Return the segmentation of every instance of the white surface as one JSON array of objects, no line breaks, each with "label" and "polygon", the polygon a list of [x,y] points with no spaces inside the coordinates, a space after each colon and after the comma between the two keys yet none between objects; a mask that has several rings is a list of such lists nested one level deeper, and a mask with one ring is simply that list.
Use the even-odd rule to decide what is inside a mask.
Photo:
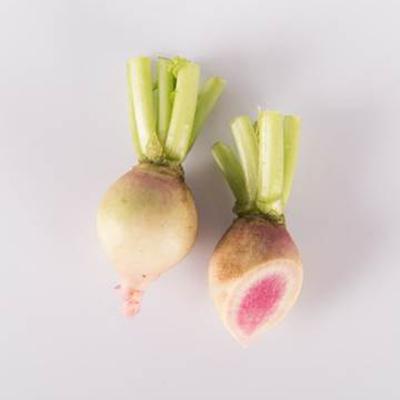
[{"label": "white surface", "polygon": [[[400,293],[399,242],[399,104],[400,98],[399,5],[397,1],[186,1],[1,1],[0,6],[0,149],[2,276],[0,283],[0,398],[5,400],[124,399],[400,399],[399,376]],[[128,321],[119,314],[119,299],[112,289],[117,279],[99,246],[95,232],[94,217],[97,203],[105,188],[135,162],[128,129],[124,62],[131,55],[159,53],[169,55],[181,54],[201,62],[204,74],[218,73],[228,79],[227,91],[186,163],[187,179],[195,194],[202,219],[197,245],[184,262],[153,285],[146,294],[141,315]],[[300,160],[288,212],[289,225],[301,249],[305,266],[305,284],[300,300],[288,319],[245,352],[225,332],[208,297],[206,266],[215,243],[231,221],[232,198],[212,162],[208,148],[217,139],[231,140],[227,124],[234,115],[254,112],[258,105],[300,114],[303,118]]]}]

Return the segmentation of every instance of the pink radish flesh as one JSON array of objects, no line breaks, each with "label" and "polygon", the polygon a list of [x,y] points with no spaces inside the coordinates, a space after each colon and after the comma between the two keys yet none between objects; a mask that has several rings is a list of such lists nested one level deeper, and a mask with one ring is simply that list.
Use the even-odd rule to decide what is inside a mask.
[{"label": "pink radish flesh", "polygon": [[251,335],[260,324],[266,320],[276,309],[285,290],[286,284],[285,280],[277,274],[269,276],[265,279],[257,283],[249,289],[247,293],[244,297],[240,305],[237,318],[237,322],[241,330],[247,335]]}]

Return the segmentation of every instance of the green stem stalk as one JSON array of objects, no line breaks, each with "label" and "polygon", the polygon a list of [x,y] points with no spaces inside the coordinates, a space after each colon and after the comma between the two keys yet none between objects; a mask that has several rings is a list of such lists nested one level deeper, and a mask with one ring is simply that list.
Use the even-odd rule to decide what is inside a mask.
[{"label": "green stem stalk", "polygon": [[151,59],[145,57],[128,59],[127,71],[129,123],[134,147],[139,161],[143,161],[166,165],[174,168],[181,165],[194,143],[201,128],[223,90],[225,83],[221,78],[210,78],[204,85],[199,94],[200,67],[194,63],[178,57],[172,59],[160,58],[157,64],[157,81],[153,83]]},{"label": "green stem stalk", "polygon": [[234,120],[231,125],[231,129],[234,137],[245,179],[245,184],[251,206],[252,208],[256,199],[257,189],[258,162],[257,145],[257,140],[251,119],[247,116],[242,116],[235,119]]},{"label": "green stem stalk", "polygon": [[172,96],[174,88],[174,79],[172,71],[172,63],[170,59],[160,58],[157,63],[158,75],[158,135],[161,143],[164,144],[165,143],[169,126],[171,117],[172,105]]},{"label": "green stem stalk", "polygon": [[223,91],[226,84],[225,80],[218,77],[214,77],[207,80],[200,91],[197,102],[197,107],[193,125],[192,135],[190,140],[189,151],[196,139],[202,127]]},{"label": "green stem stalk", "polygon": [[291,190],[294,174],[295,168],[297,163],[298,149],[299,145],[300,127],[300,118],[296,116],[291,116],[289,115],[284,117],[284,168],[283,199],[283,206],[285,207],[287,203]]},{"label": "green stem stalk", "polygon": [[189,149],[194,118],[196,110],[198,91],[200,73],[200,69],[198,65],[190,62],[183,62],[179,68],[177,74],[177,80],[174,101],[170,123],[165,144],[166,155],[168,160],[180,163],[184,160]]},{"label": "green stem stalk", "polygon": [[142,151],[141,146],[139,139],[139,136],[136,124],[135,113],[134,115],[133,98],[132,91],[130,90],[131,86],[131,80],[129,72],[127,75],[128,85],[128,108],[129,124],[131,133],[132,141],[135,151],[139,161],[144,161],[145,157]]},{"label": "green stem stalk", "polygon": [[265,213],[273,212],[279,215],[283,212],[282,196],[284,173],[284,148],[283,125],[283,116],[277,112],[271,111],[265,111],[260,113],[257,125],[259,140],[259,176],[257,198],[257,205],[259,209]]},{"label": "green stem stalk", "polygon": [[222,143],[215,144],[212,149],[212,153],[226,180],[237,200],[234,210],[238,215],[249,214],[262,214],[278,223],[284,223],[283,212],[288,200],[292,184],[297,157],[297,152],[299,139],[300,121],[297,116],[287,116],[283,117],[280,113],[272,111],[261,111],[257,121],[253,126],[251,119],[246,116],[237,117],[232,123],[231,128],[239,155],[240,163],[232,150]]},{"label": "green stem stalk", "polygon": [[128,80],[130,95],[133,104],[133,108],[136,124],[138,140],[140,144],[141,153],[147,158],[151,160],[159,160],[162,156],[163,150],[156,133],[156,116],[153,95],[153,87],[151,65],[151,60],[146,57],[139,57],[128,60]]},{"label": "green stem stalk", "polygon": [[245,180],[242,169],[239,162],[231,148],[220,142],[216,142],[212,148],[212,154],[218,166],[222,172],[237,201],[238,208],[241,208],[248,204],[248,196],[245,187]]}]

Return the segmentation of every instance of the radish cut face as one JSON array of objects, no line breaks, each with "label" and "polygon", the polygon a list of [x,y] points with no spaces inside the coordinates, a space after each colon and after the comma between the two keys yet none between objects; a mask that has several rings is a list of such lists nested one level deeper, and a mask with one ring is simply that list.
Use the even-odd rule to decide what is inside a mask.
[{"label": "radish cut face", "polygon": [[232,335],[242,346],[247,347],[260,333],[277,325],[288,313],[296,301],[301,289],[303,277],[302,263],[296,246],[286,228],[283,224],[275,224],[264,218],[255,217],[241,217],[236,220],[220,241],[210,261],[209,272],[210,293],[213,299],[219,314],[226,327]]},{"label": "radish cut face", "polygon": [[240,305],[237,316],[237,323],[242,332],[246,335],[250,335],[263,323],[267,320],[269,316],[273,314],[279,304],[279,302],[285,292],[286,282],[282,277],[277,274],[269,276],[253,285],[247,292]]}]

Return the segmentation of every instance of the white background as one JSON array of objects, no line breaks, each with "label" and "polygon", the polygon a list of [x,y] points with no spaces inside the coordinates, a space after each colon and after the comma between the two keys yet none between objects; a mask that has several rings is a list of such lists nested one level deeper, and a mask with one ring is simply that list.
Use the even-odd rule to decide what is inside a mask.
[{"label": "white background", "polygon": [[[399,399],[400,346],[399,183],[400,38],[399,1],[287,1],[143,1],[2,0],[0,4],[0,176],[1,187],[0,372],[0,396],[1,400],[148,399]],[[186,260],[151,286],[146,294],[140,316],[129,321],[119,314],[119,299],[112,286],[118,281],[95,236],[96,205],[107,186],[135,162],[128,129],[125,62],[130,55],[183,55],[202,63],[204,75],[219,74],[228,80],[226,92],[185,164],[187,181],[194,191],[201,218],[198,242]],[[207,295],[207,263],[215,243],[232,221],[233,200],[211,158],[208,148],[219,138],[232,143],[227,123],[237,114],[254,113],[259,106],[300,114],[303,119],[300,157],[294,188],[287,212],[289,227],[303,253],[305,276],[303,293],[288,319],[245,351],[225,332]]]}]

